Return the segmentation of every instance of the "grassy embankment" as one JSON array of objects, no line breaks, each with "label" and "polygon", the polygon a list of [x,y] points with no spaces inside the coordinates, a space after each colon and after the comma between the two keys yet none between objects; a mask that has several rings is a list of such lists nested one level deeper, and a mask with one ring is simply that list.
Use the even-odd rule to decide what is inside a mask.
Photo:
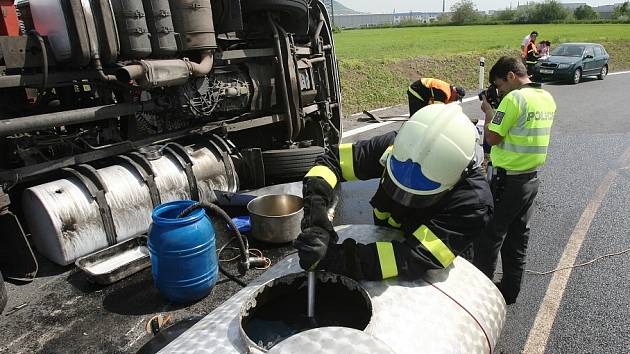
[{"label": "grassy embankment", "polygon": [[364,110],[406,102],[406,89],[409,83],[421,77],[435,77],[466,87],[469,96],[476,95],[478,86],[479,58],[483,56],[486,61],[486,73],[501,55],[518,55],[522,38],[534,29],[540,33],[539,40],[551,40],[552,46],[565,42],[598,42],[605,46],[610,55],[610,71],[616,71],[630,69],[630,26],[626,24],[548,24],[544,25],[511,25],[424,27],[348,30],[335,34],[335,43],[340,66],[344,115]]}]

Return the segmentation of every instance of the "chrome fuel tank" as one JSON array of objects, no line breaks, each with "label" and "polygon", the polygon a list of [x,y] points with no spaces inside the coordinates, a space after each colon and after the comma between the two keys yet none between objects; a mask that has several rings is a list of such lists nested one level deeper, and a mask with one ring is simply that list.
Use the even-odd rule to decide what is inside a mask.
[{"label": "chrome fuel tank", "polygon": [[[415,281],[405,281],[395,278],[379,281],[361,281],[361,285],[370,297],[372,315],[366,328],[362,331],[366,335],[352,336],[358,341],[357,348],[366,343],[379,343],[384,349],[379,352],[415,353],[492,353],[497,342],[505,321],[506,309],[505,303],[499,291],[489,279],[463,258],[457,257],[451,266],[445,269],[428,271],[423,278]],[[297,254],[285,258],[224,303],[163,349],[160,353],[258,353],[266,351],[243,336],[239,326],[241,316],[255,300],[255,296],[265,287],[269,287],[277,278],[302,271],[298,263]],[[397,230],[369,225],[344,225],[336,228],[341,241],[350,237],[362,243],[384,240],[400,239],[403,235]],[[316,336],[319,343],[331,343],[330,347],[321,353],[335,353],[336,346],[344,332],[332,327],[321,327],[311,335],[308,331],[292,336],[277,344],[279,353],[285,342],[291,341],[289,348],[309,348],[308,343]],[[274,346],[268,352],[274,352]]]},{"label": "chrome fuel tank", "polygon": [[[150,159],[145,160],[149,166],[142,171],[132,159],[119,158],[119,163],[93,170],[104,194],[104,200],[99,201],[95,196],[93,183],[79,175],[69,175],[68,177],[28,188],[23,194],[24,214],[34,242],[39,252],[57,264],[64,265],[70,264],[78,258],[146,231],[151,223],[151,213],[155,204],[184,199],[197,199],[210,202],[214,200],[214,190],[235,192],[239,183],[231,161],[226,162],[220,151],[209,145],[200,144],[181,147],[178,154],[168,147],[161,153],[154,152]],[[108,219],[113,225],[114,243],[106,228]],[[152,176],[153,183],[149,183],[146,169]],[[104,211],[110,210],[110,219]]]}]

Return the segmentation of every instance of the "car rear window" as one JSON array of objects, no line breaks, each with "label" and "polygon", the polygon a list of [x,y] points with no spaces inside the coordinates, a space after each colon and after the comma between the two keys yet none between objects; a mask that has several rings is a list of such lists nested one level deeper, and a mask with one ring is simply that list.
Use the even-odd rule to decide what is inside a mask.
[{"label": "car rear window", "polygon": [[594,47],[595,56],[599,57],[602,56],[603,56],[603,52],[601,47],[595,46],[597,47]]},{"label": "car rear window", "polygon": [[561,45],[552,50],[551,55],[559,56],[580,57],[581,57],[583,52],[584,52],[584,46],[565,45]]}]

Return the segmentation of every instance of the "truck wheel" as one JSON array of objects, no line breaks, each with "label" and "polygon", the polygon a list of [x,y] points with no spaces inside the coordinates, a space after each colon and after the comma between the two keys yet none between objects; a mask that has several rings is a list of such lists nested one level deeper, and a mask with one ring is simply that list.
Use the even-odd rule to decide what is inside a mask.
[{"label": "truck wheel", "polygon": [[277,150],[268,150],[262,152],[266,178],[270,181],[279,181],[298,180],[302,178],[315,163],[316,158],[324,153],[324,148],[319,146],[313,146],[304,148]]},{"label": "truck wheel", "polygon": [[306,16],[308,13],[308,5],[306,0],[246,0],[243,7],[245,12],[257,12],[261,11],[282,12],[291,15]]},{"label": "truck wheel", "polygon": [[581,81],[582,75],[582,71],[580,68],[576,68],[573,74],[572,84],[577,84]]},{"label": "truck wheel", "polygon": [[249,0],[242,1],[244,14],[254,14],[259,13],[266,16],[265,13],[270,12],[277,15],[277,21],[286,31],[300,35],[304,35],[308,33],[309,27],[309,21],[307,17],[309,14],[309,7],[306,0]]},{"label": "truck wheel", "polygon": [[608,66],[606,65],[604,65],[601,70],[600,73],[597,77],[599,80],[603,80],[606,76],[608,72]]},{"label": "truck wheel", "polygon": [[7,301],[7,294],[2,275],[1,271],[0,273],[0,314],[2,313],[6,305]]}]

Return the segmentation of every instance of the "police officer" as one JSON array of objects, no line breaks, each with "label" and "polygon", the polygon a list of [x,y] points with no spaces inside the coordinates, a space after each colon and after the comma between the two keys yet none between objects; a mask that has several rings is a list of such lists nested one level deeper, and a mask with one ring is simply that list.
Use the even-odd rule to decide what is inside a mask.
[{"label": "police officer", "polygon": [[481,239],[475,252],[475,263],[489,278],[493,278],[499,252],[501,252],[503,271],[502,279],[498,286],[508,304],[515,302],[520,290],[528,241],[530,232],[529,223],[533,210],[533,203],[539,187],[538,170],[545,162],[556,105],[551,95],[537,84],[532,83],[520,58],[501,57],[491,69],[489,76],[490,82],[494,84],[503,98],[496,113],[484,98],[481,108],[485,115],[485,139],[491,146],[491,159],[495,173],[491,181],[491,188],[494,199],[495,211],[493,219]]},{"label": "police officer", "polygon": [[[419,278],[428,269],[448,268],[456,256],[469,249],[473,240],[481,233],[491,216],[492,202],[488,184],[477,165],[476,147],[479,140],[479,133],[459,105],[431,105],[420,110],[396,132],[392,132],[367,140],[335,146],[317,159],[316,164],[304,178],[304,215],[301,232],[294,244],[298,250],[300,266],[305,270],[322,269],[360,279],[378,280],[398,276],[409,279]],[[364,180],[381,177],[378,188],[370,203],[373,209],[373,216],[375,224],[403,230],[405,241],[381,242],[361,244],[349,238],[337,245],[338,236],[327,216],[338,182],[360,179]]]},{"label": "police officer", "polygon": [[432,78],[422,78],[414,82],[409,86],[407,94],[408,94],[409,111],[410,117],[417,112],[417,111],[426,106],[435,103],[449,103],[460,99],[460,102],[465,95],[465,91],[463,87],[455,87],[444,81]]}]

